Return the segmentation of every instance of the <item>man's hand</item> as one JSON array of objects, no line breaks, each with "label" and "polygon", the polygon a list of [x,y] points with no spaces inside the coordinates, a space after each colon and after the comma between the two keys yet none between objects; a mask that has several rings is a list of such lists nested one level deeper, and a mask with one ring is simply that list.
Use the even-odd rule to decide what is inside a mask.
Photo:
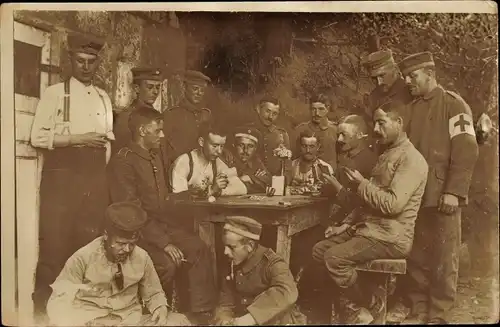
[{"label": "man's hand", "polygon": [[440,198],[439,205],[439,211],[448,215],[450,215],[454,213],[458,208],[459,204],[459,200],[457,196],[450,194],[442,194]]},{"label": "man's hand", "polygon": [[346,231],[350,226],[351,225],[345,224],[344,224],[340,226],[329,226],[325,231],[325,238],[328,238],[332,236],[338,235]]},{"label": "man's hand", "polygon": [[172,244],[168,244],[164,249],[164,250],[173,260],[176,265],[176,266],[180,266],[185,259],[184,259],[184,255],[180,249],[174,245]]},{"label": "man's hand", "polygon": [[163,305],[155,309],[152,315],[152,321],[156,323],[159,326],[165,325],[167,321],[168,313],[168,311],[167,306]]},{"label": "man's hand", "polygon": [[258,169],[255,174],[256,177],[262,177],[267,175],[267,172],[266,171],[262,169]]},{"label": "man's hand", "polygon": [[360,171],[350,169],[346,167],[345,170],[347,176],[353,183],[360,184],[364,179],[364,177],[358,172]]},{"label": "man's hand", "polygon": [[91,132],[87,133],[75,136],[75,139],[71,142],[77,145],[83,145],[89,147],[101,148],[105,146],[108,141],[106,134],[100,133]]},{"label": "man's hand", "polygon": [[213,184],[212,189],[215,192],[213,193],[217,193],[226,188],[228,184],[228,180],[227,175],[220,173],[222,174],[218,174],[215,179]]},{"label": "man's hand", "polygon": [[250,183],[253,184],[253,182],[251,178],[247,175],[244,175],[240,177],[240,180],[246,183]]}]

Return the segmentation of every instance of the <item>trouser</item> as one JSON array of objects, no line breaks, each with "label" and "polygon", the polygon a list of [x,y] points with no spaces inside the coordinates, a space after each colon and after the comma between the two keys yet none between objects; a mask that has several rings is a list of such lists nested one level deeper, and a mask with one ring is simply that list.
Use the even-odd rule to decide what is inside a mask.
[{"label": "trouser", "polygon": [[416,221],[414,243],[408,260],[407,273],[398,284],[398,294],[404,292],[414,314],[422,313],[427,314],[429,319],[439,318],[444,319],[444,313],[453,306],[457,291],[459,255],[461,236],[461,212],[460,208],[453,215],[447,215],[438,211],[437,208],[422,208]]},{"label": "trouser", "polygon": [[183,262],[180,267],[177,267],[171,257],[163,250],[149,243],[143,242],[142,247],[148,252],[152,259],[164,290],[167,293],[172,282],[177,275],[180,288],[179,293],[181,310],[188,310],[192,312],[206,312],[214,309],[216,305],[217,295],[212,268],[211,255],[207,246],[198,236],[191,232],[181,228],[170,228],[167,233],[171,240],[171,243],[177,247],[182,251],[187,262]]},{"label": "trouser", "polygon": [[358,275],[355,268],[357,264],[377,259],[390,259],[405,258],[404,254],[393,244],[388,243],[364,236],[355,235],[350,230],[343,233],[319,242],[313,247],[312,255],[314,260],[318,263],[323,264],[326,268],[329,276],[338,287],[345,288],[351,287],[356,282]]},{"label": "trouser", "polygon": [[56,149],[46,153],[40,188],[39,250],[39,257],[36,271],[34,299],[35,310],[44,312],[47,302],[52,292],[50,286],[56,279],[68,258],[76,251],[100,235],[105,211],[109,202],[105,169],[105,149],[95,149],[83,148],[74,148]]}]

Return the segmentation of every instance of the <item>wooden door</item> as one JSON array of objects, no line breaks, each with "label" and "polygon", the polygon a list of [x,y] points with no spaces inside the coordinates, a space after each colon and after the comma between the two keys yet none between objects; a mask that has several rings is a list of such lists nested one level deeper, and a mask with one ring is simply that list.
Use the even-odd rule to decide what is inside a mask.
[{"label": "wooden door", "polygon": [[41,94],[49,84],[50,72],[56,69],[51,66],[51,33],[14,21],[14,99],[16,130],[16,227],[17,286],[19,325],[33,325],[33,304],[31,296],[33,291],[36,266],[38,259],[38,230],[39,208],[39,189],[43,157],[30,144],[31,129],[37,104]]}]

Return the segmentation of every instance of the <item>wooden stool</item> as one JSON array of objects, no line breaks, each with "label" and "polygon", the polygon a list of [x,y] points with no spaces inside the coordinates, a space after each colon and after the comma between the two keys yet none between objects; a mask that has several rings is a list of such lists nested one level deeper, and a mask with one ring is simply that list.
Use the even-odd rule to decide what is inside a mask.
[{"label": "wooden stool", "polygon": [[[388,295],[392,294],[395,288],[396,275],[401,275],[406,273],[406,259],[378,259],[360,264],[356,267],[356,271],[372,273],[374,283],[377,284],[378,290],[384,304],[382,311],[378,316],[374,316],[374,320],[371,324],[381,325],[386,324],[387,304]],[[337,316],[332,302],[332,309],[331,320],[332,324],[338,323]]]}]

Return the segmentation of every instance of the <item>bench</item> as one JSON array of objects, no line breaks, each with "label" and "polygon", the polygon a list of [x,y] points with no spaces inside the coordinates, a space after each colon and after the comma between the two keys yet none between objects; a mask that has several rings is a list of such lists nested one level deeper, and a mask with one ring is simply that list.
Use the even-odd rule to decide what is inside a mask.
[{"label": "bench", "polygon": [[[370,277],[373,277],[373,281],[377,286],[384,303],[383,309],[379,315],[374,317],[372,324],[381,325],[386,324],[387,304],[388,295],[392,294],[395,288],[396,275],[404,275],[406,272],[406,259],[379,259],[359,264],[356,268],[357,271],[370,274]],[[333,303],[332,302],[331,323],[334,324],[338,324],[338,320]]]}]

